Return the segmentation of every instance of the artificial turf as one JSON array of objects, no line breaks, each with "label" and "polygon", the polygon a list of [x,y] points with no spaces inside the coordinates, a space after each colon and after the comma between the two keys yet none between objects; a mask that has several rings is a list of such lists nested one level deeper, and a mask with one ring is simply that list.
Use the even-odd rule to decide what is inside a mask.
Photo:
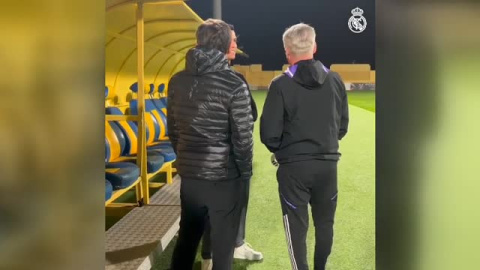
[{"label": "artificial turf", "polygon": [[367,90],[363,90],[361,91],[348,91],[348,98],[349,104],[365,109],[372,112],[375,112],[375,91]]},{"label": "artificial turf", "polygon": [[[364,270],[375,269],[375,113],[375,92],[349,92],[350,125],[348,134],[340,143],[340,150],[342,157],[339,163],[338,172],[339,191],[338,204],[335,221],[333,250],[327,265],[328,270]],[[253,162],[254,174],[252,178],[247,220],[246,241],[265,256],[263,261],[254,263],[235,260],[233,269],[237,270],[244,269],[254,270],[267,269],[282,270],[291,269],[284,232],[280,205],[278,197],[276,177],[276,168],[270,164],[270,154],[260,141],[259,132],[259,120],[255,123],[254,138],[254,158]],[[156,260],[152,270],[164,270],[168,268],[175,242],[175,238],[167,248]],[[307,240],[309,263],[313,270],[314,228],[310,217],[310,225]],[[261,115],[267,91],[253,91],[253,95]],[[198,253],[194,269],[200,269],[201,258]]]}]

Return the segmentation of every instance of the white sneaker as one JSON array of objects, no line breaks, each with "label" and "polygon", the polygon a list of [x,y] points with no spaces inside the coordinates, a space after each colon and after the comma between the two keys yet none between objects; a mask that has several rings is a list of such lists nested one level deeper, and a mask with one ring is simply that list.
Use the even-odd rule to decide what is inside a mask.
[{"label": "white sneaker", "polygon": [[234,258],[237,259],[247,260],[252,261],[256,261],[264,259],[262,253],[254,250],[253,249],[249,244],[245,242],[242,246],[235,248],[234,254]]},{"label": "white sneaker", "polygon": [[201,269],[204,270],[212,270],[213,266],[213,264],[212,259],[203,259],[202,262]]}]

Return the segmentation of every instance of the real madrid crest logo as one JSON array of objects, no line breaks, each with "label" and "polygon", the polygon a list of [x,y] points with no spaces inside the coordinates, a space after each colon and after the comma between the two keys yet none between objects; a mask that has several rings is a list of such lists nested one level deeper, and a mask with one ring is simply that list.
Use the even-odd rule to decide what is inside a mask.
[{"label": "real madrid crest logo", "polygon": [[353,32],[355,33],[359,33],[363,32],[366,28],[367,24],[366,18],[362,16],[363,12],[363,10],[357,7],[350,12],[354,15],[350,17],[350,18],[348,22],[349,29]]}]

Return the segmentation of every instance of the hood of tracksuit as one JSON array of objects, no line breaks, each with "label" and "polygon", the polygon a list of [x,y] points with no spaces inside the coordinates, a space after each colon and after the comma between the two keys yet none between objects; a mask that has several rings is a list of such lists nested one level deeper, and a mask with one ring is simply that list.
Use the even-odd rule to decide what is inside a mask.
[{"label": "hood of tracksuit", "polygon": [[297,83],[303,86],[304,88],[312,90],[318,90],[320,86],[324,83],[326,78],[329,71],[320,61],[312,59],[308,60],[302,60],[291,66],[285,71],[286,75],[290,77]]},{"label": "hood of tracksuit", "polygon": [[189,50],[186,55],[186,71],[192,74],[197,75],[202,75],[208,73],[229,69],[228,61],[225,54],[220,51],[216,49],[207,48],[202,46],[198,46]]}]

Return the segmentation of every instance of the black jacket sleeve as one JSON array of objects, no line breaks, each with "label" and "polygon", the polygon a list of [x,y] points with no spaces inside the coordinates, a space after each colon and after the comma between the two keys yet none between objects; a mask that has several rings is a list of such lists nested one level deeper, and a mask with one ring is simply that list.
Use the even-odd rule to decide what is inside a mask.
[{"label": "black jacket sleeve", "polygon": [[257,107],[254,99],[251,93],[251,91],[249,91],[249,95],[251,100],[251,107],[253,119],[254,123],[257,120],[258,116]]},{"label": "black jacket sleeve", "polygon": [[177,132],[175,121],[174,112],[174,104],[175,106],[174,96],[175,88],[173,80],[170,80],[168,88],[167,109],[167,125],[169,134],[169,138],[172,144],[172,146],[175,152],[176,153],[178,137]]},{"label": "black jacket sleeve", "polygon": [[340,96],[342,97],[341,112],[341,118],[338,140],[341,140],[346,134],[348,130],[349,118],[348,99],[345,87],[345,85],[339,76],[339,81],[338,85],[340,89]]},{"label": "black jacket sleeve", "polygon": [[231,133],[231,140],[233,148],[233,152],[236,164],[242,178],[250,178],[252,174],[253,143],[253,122],[248,88],[243,84],[235,90],[230,106],[229,114],[229,118]]},{"label": "black jacket sleeve", "polygon": [[265,103],[263,109],[260,122],[260,134],[262,143],[268,148],[270,152],[276,152],[279,148],[281,144],[282,140],[283,129],[284,121],[284,101],[280,90],[275,86],[275,82],[271,82]]},{"label": "black jacket sleeve", "polygon": [[[258,116],[257,107],[252,95],[250,89],[248,89],[249,91],[249,95],[251,102],[251,107],[253,119],[254,123],[257,120]],[[236,71],[233,72],[238,76],[238,77],[244,81],[248,88],[248,82],[247,82],[245,77],[240,73]]]}]

